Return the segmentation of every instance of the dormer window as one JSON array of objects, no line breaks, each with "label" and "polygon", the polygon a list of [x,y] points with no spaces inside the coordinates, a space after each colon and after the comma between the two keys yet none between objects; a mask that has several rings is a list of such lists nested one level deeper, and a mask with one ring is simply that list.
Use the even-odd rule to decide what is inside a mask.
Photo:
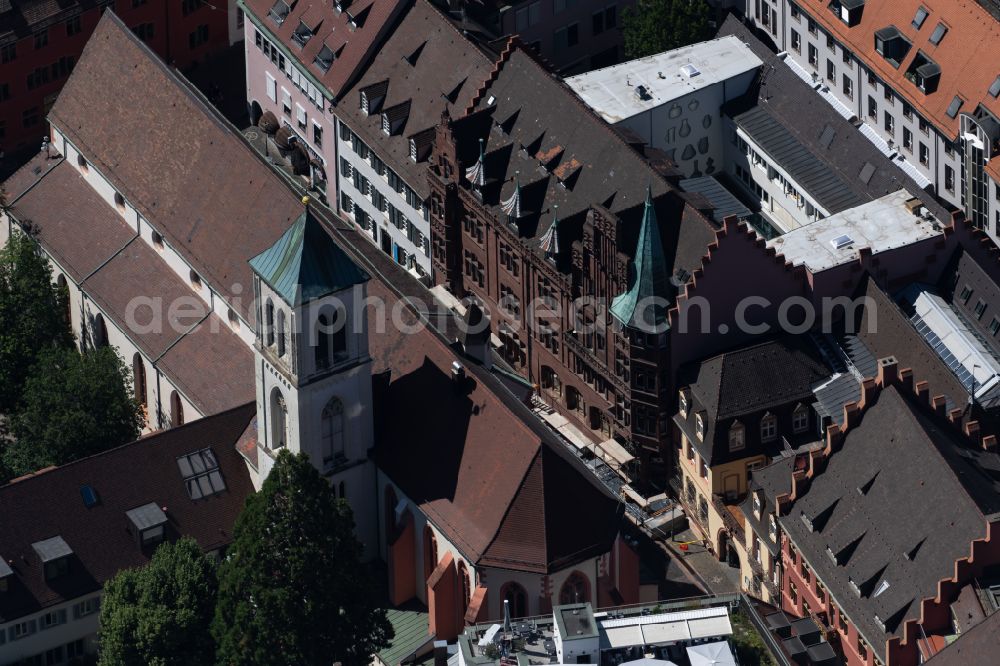
[{"label": "dormer window", "polygon": [[793,413],[793,432],[797,434],[804,432],[809,428],[809,406],[800,403],[795,409]]},{"label": "dormer window", "polygon": [[703,441],[705,432],[705,424],[703,415],[699,413],[695,415],[695,425],[696,435],[699,441]]},{"label": "dormer window", "polygon": [[42,541],[33,543],[32,547],[42,562],[46,581],[55,580],[68,574],[70,570],[70,558],[74,552],[59,535]]},{"label": "dormer window", "polygon": [[310,40],[313,35],[313,30],[307,26],[304,21],[300,21],[298,26],[292,35],[293,40],[301,46],[304,46]]},{"label": "dormer window", "polygon": [[409,141],[409,156],[412,162],[417,162],[417,151],[416,142],[412,137]]},{"label": "dormer window", "polygon": [[335,54],[328,44],[324,44],[314,60],[314,64],[325,73],[329,70],[336,57]]},{"label": "dormer window", "polygon": [[926,94],[932,93],[936,91],[940,79],[941,69],[939,65],[928,57],[923,51],[918,51],[911,64],[905,74],[906,78],[916,85],[920,90]]},{"label": "dormer window", "polygon": [[759,519],[761,515],[762,511],[762,493],[759,489],[752,494],[753,509],[754,515]]},{"label": "dormer window", "polygon": [[687,418],[689,407],[689,398],[688,393],[685,389],[679,392],[679,411],[682,418]]},{"label": "dormer window", "polygon": [[777,542],[777,523],[775,515],[771,514],[768,521],[768,530],[769,538],[773,541]]},{"label": "dormer window", "polygon": [[167,517],[161,508],[155,503],[150,503],[134,508],[126,512],[130,529],[136,539],[139,546],[144,547],[154,546],[164,540]]},{"label": "dormer window", "polygon": [[891,25],[875,32],[875,50],[888,62],[894,67],[898,68],[907,55],[912,45],[908,40],[895,26]]},{"label": "dormer window", "polygon": [[283,0],[277,0],[268,13],[269,17],[273,20],[275,24],[279,26],[283,24],[290,11],[289,5]]},{"label": "dormer window", "polygon": [[768,413],[762,418],[760,427],[761,439],[764,442],[772,441],[777,438],[777,418],[772,414]]},{"label": "dormer window", "polygon": [[8,589],[8,583],[9,577],[13,575],[13,571],[5,559],[0,558],[0,593],[6,592]]},{"label": "dormer window", "polygon": [[865,0],[832,0],[829,4],[829,9],[840,18],[842,22],[851,27],[857,25],[860,21],[863,9],[865,4]]},{"label": "dormer window", "polygon": [[391,135],[391,127],[388,115],[384,114],[382,116],[382,130],[384,134]]},{"label": "dormer window", "polygon": [[366,93],[363,91],[361,91],[360,96],[360,109],[365,115],[369,115],[369,102]]},{"label": "dormer window", "polygon": [[732,424],[729,430],[729,451],[737,451],[745,448],[745,427],[741,422],[737,421]]}]

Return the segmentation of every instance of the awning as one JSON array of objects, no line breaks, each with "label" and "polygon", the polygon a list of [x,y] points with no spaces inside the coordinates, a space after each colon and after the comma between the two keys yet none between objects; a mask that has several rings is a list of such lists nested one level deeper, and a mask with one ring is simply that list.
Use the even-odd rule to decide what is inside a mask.
[{"label": "awning", "polygon": [[258,122],[258,127],[266,133],[269,134],[274,134],[279,128],[280,124],[274,113],[270,111],[265,111],[262,115]]},{"label": "awning", "polygon": [[290,144],[289,140],[293,135],[292,131],[286,126],[281,126],[275,134],[274,140],[277,147],[281,150],[287,150],[290,148]]},{"label": "awning", "polygon": [[595,454],[606,460],[612,459],[620,465],[624,465],[634,460],[634,456],[631,454],[614,439],[610,438],[594,447]]},{"label": "awning", "polygon": [[630,647],[640,645],[644,645],[644,640],[641,626],[633,626],[606,628],[602,635],[601,646],[602,649]]}]

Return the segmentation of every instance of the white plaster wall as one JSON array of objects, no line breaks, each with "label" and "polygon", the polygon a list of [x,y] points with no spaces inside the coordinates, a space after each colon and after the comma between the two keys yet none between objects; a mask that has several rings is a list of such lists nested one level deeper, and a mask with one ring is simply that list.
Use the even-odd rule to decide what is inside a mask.
[{"label": "white plaster wall", "polygon": [[[6,632],[8,640],[0,646],[0,664],[10,664],[26,658],[41,654],[53,648],[81,639],[85,640],[85,651],[91,654],[95,653],[97,648],[97,635],[99,620],[99,613],[93,613],[74,620],[73,606],[81,600],[100,595],[96,593],[48,608],[44,612],[28,615],[0,625],[0,632]],[[17,640],[10,640],[10,629],[14,624],[34,619],[38,628],[35,633]],[[66,609],[67,623],[42,630],[41,619],[46,613]]]}]

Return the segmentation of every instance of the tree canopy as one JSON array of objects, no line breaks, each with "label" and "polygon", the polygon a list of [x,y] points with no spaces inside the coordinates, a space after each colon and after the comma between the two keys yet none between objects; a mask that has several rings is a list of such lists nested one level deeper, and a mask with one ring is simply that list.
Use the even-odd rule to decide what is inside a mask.
[{"label": "tree canopy", "polygon": [[24,233],[13,233],[7,243],[0,250],[0,412],[11,414],[16,407],[32,367],[42,352],[54,348],[69,348],[72,344],[72,334],[65,316],[67,294],[52,282],[51,268],[39,251],[34,239]]},{"label": "tree canopy", "polygon": [[325,666],[338,661],[350,666],[368,664],[372,653],[386,646],[394,634],[383,609],[377,608],[373,587],[360,560],[361,546],[353,534],[353,517],[346,502],[336,499],[332,489],[303,454],[293,455],[286,450],[281,451],[260,492],[250,497],[234,528],[234,540],[219,570],[219,595],[212,631],[218,644],[218,663],[227,666],[262,666],[276,663]]},{"label": "tree canopy", "polygon": [[185,666],[214,663],[215,644],[208,630],[213,616],[217,584],[215,565],[192,539],[182,539],[174,544],[164,543],[157,549],[148,565],[142,568],[123,570],[106,583],[101,608],[99,666]]},{"label": "tree canopy", "polygon": [[5,466],[15,475],[22,475],[50,465],[59,465],[133,441],[140,433],[143,421],[142,412],[132,393],[131,377],[124,363],[113,348],[104,347],[81,355],[73,348],[49,348],[42,351],[25,384],[19,410],[13,418],[12,431],[16,441],[6,446],[3,453]]},{"label": "tree canopy", "polygon": [[625,53],[628,58],[640,58],[710,39],[715,35],[711,25],[712,11],[705,0],[637,0],[637,4],[623,11],[622,26]]}]

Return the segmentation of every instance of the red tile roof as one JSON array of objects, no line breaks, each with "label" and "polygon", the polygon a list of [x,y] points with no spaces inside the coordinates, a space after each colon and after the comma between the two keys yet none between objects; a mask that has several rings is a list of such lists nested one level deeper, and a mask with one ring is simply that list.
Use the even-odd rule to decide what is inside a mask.
[{"label": "red tile roof", "polygon": [[[390,372],[388,385],[376,386],[377,460],[380,468],[473,563],[541,573],[556,570],[609,551],[620,526],[622,505],[603,488],[577,459],[532,416],[525,416],[491,374],[468,366],[468,385],[458,390],[450,375],[453,360],[467,364],[429,330],[407,336],[389,325],[385,334],[370,336],[375,373]],[[373,280],[369,285],[369,295],[385,299],[388,307],[399,299],[382,284]],[[404,311],[407,324],[414,321],[409,311]],[[534,428],[527,419],[535,419]]]},{"label": "red tile roof", "polygon": [[48,117],[52,122],[168,242],[226,300],[238,299],[240,311],[248,321],[253,322],[250,294],[252,279],[247,260],[270,246],[302,211],[299,199],[234,129],[218,116],[206,101],[132,34],[112,12],[105,12]]},{"label": "red tile roof", "polygon": [[[149,549],[141,549],[126,528],[129,524],[125,512],[151,502],[164,509],[168,519],[167,537],[192,536],[206,552],[229,544],[234,523],[253,487],[245,464],[234,447],[255,414],[255,404],[249,404],[146,438],[0,487],[0,501],[4,518],[0,523],[0,556],[14,569],[7,591],[0,595],[0,621],[6,622],[53,605],[95,592],[120,569],[144,565],[152,555]],[[227,489],[219,494],[194,501],[190,500],[176,458],[206,448],[212,448]],[[73,552],[69,576],[47,583],[38,557],[31,544],[59,535]],[[81,495],[81,488],[89,484],[96,492],[99,502],[87,509]]]},{"label": "red tile roof", "polygon": [[[305,0],[289,1],[291,8],[286,18],[280,24],[268,13],[276,4],[276,0],[243,0],[240,4],[246,7],[248,15],[254,23],[281,44],[286,53],[302,63],[303,67],[335,98],[339,98],[374,54],[384,33],[407,4],[407,0],[344,0],[344,11],[338,13],[332,0]],[[337,56],[327,71],[323,72],[314,62],[325,43]],[[302,22],[315,32],[303,47],[292,36],[299,27]],[[352,19],[357,27],[351,26]]]},{"label": "red tile roof", "polygon": [[[30,220],[44,249],[51,254],[116,327],[123,331],[142,352],[162,369],[183,394],[202,414],[211,414],[254,400],[253,357],[250,348],[214,313],[208,314],[207,304],[198,317],[171,318],[172,303],[201,303],[192,290],[135,231],[126,225],[121,215],[97,194],[71,164],[62,159],[49,160],[41,153],[7,183],[17,187],[8,191],[25,193],[13,201],[12,214],[23,223]],[[131,308],[140,299],[157,307],[163,325],[155,326],[149,307]],[[43,166],[37,174],[34,167]]]},{"label": "red tile roof", "polygon": [[[974,0],[894,0],[890,2],[866,2],[858,25],[849,27],[829,9],[827,0],[798,0],[799,5],[821,25],[868,65],[880,79],[887,82],[908,100],[921,115],[952,137],[957,137],[960,130],[959,118],[949,118],[946,112],[956,94],[964,100],[962,111],[971,112],[981,103],[1000,117],[1000,101],[987,93],[1000,72],[1000,61],[989,54],[1000,53],[1000,23]],[[894,25],[913,45],[898,70],[875,51],[874,32]],[[937,91],[926,95],[904,76],[919,50],[942,67]],[[948,32],[936,47],[929,41],[939,21],[947,26]],[[911,23],[921,5],[930,12],[919,31]],[[805,37],[805,18],[798,31]]]}]

